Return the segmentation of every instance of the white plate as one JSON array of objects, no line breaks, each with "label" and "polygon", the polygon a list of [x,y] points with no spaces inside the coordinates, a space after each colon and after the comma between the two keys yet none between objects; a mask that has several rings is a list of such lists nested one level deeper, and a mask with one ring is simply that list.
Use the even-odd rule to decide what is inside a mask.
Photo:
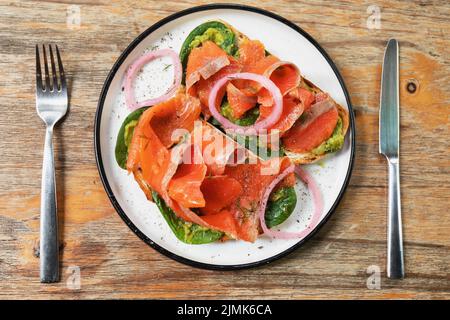
[{"label": "white plate", "polygon": [[[210,5],[197,7],[180,12],[166,18],[149,28],[130,44],[114,65],[105,83],[100,98],[95,123],[95,143],[98,168],[106,191],[118,213],[131,229],[144,241],[162,253],[178,261],[199,267],[214,269],[237,269],[260,265],[278,259],[297,248],[314,234],[323,224],[334,210],[343,194],[351,173],[354,149],[354,120],[349,98],[344,83],[335,66],[323,49],[308,34],[292,23],[272,13],[251,7],[236,5]],[[129,112],[125,106],[122,85],[124,73],[128,65],[145,51],[154,48],[171,48],[178,52],[185,38],[193,28],[206,21],[218,19],[224,20],[251,38],[261,40],[270,52],[284,60],[291,61],[299,67],[303,75],[332,96],[340,104],[350,111],[350,127],[344,147],[341,151],[315,165],[305,167],[317,180],[324,199],[324,211],[319,225],[304,239],[280,240],[273,240],[265,236],[260,237],[254,244],[241,241],[231,241],[201,245],[190,245],[180,242],[171,231],[156,206],[147,200],[134,179],[116,164],[114,151],[117,134],[122,122]],[[171,63],[162,59],[149,64],[138,77],[136,81],[137,99],[148,98],[156,94],[169,85],[172,73],[169,66],[165,73],[162,69]],[[297,190],[298,200],[296,210],[288,220],[280,226],[283,230],[292,231],[305,228],[313,209],[310,196],[302,183],[298,183]]]}]

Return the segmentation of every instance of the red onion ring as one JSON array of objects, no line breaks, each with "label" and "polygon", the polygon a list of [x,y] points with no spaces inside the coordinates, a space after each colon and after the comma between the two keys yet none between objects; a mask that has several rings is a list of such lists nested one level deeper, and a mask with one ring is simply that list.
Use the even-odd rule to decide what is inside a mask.
[{"label": "red onion ring", "polygon": [[[279,120],[282,113],[282,96],[278,87],[268,78],[259,74],[249,73],[233,73],[225,76],[217,81],[212,88],[209,96],[208,105],[210,111],[214,118],[221,123],[224,128],[234,130],[238,133],[245,135],[250,135],[258,133],[269,128]],[[216,101],[219,90],[230,80],[235,80],[238,79],[250,80],[258,82],[269,91],[274,101],[272,113],[265,119],[250,126],[243,127],[243,126],[236,125],[220,114],[216,107]]]},{"label": "red onion ring", "polygon": [[[172,96],[181,84],[182,66],[177,53],[170,49],[162,49],[160,50],[150,52],[140,57],[134,62],[132,64],[127,71],[125,78],[124,90],[125,92],[125,100],[126,104],[131,111],[144,106],[151,106],[157,104],[166,100]],[[132,89],[132,83],[136,73],[145,64],[157,58],[163,57],[168,56],[172,59],[174,66],[174,79],[173,83],[166,93],[158,97],[140,102],[136,102],[134,93]]]},{"label": "red onion ring", "polygon": [[[323,203],[320,191],[315,181],[310,174],[303,170],[298,166],[292,165],[286,169],[267,187],[260,207],[258,213],[261,225],[264,233],[274,238],[285,239],[303,238],[311,232],[318,224],[323,211]],[[306,183],[312,196],[314,204],[314,211],[309,225],[303,230],[299,232],[287,232],[270,230],[265,223],[265,211],[270,194],[277,184],[289,174],[295,172],[304,183]]]}]

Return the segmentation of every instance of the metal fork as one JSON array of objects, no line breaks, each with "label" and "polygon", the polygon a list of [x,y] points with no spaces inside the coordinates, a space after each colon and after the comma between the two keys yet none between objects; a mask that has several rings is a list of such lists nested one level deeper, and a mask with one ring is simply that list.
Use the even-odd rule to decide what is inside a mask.
[{"label": "metal fork", "polygon": [[59,281],[59,253],[58,230],[56,197],[55,176],[54,160],[52,139],[54,125],[66,114],[68,107],[68,99],[67,88],[64,71],[58,47],[55,45],[58,69],[58,73],[56,66],[52,46],[48,44],[50,63],[52,72],[50,77],[49,68],[47,57],[46,46],[42,44],[42,49],[44,76],[41,72],[41,67],[40,48],[36,44],[36,107],[39,117],[44,121],[46,128],[43,162],[41,188],[40,225],[40,278],[41,282],[55,282]]}]

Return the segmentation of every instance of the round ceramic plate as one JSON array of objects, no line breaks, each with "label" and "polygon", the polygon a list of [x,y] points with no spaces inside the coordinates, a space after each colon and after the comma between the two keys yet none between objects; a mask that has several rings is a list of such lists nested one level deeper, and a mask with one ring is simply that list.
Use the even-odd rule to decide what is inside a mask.
[{"label": "round ceramic plate", "polygon": [[[256,266],[276,260],[299,247],[313,235],[326,221],[335,209],[345,190],[351,173],[354,150],[354,125],[353,114],[345,85],[334,64],[325,52],[313,38],[296,25],[285,19],[272,13],[256,8],[237,5],[211,5],[192,8],[170,16],[152,26],[136,38],[122,54],[114,65],[103,87],[98,106],[95,123],[95,140],[97,163],[104,186],[113,205],[126,224],[145,242],[160,252],[176,260],[193,266],[211,269],[236,269]],[[317,180],[324,199],[324,211],[319,224],[303,239],[280,240],[261,235],[256,242],[230,241],[201,245],[190,245],[180,242],[171,231],[156,206],[148,201],[131,175],[117,165],[114,154],[116,138],[122,122],[129,112],[125,106],[122,88],[124,73],[131,62],[148,50],[171,48],[178,52],[184,40],[191,30],[205,21],[219,19],[225,21],[252,39],[257,39],[264,43],[268,51],[284,60],[295,63],[305,77],[327,92],[340,104],[350,111],[350,127],[343,149],[315,165],[304,166]],[[138,100],[155,96],[166,90],[172,80],[173,70],[170,61],[163,58],[152,62],[143,68],[135,82],[136,96]],[[300,182],[296,186],[298,199],[295,211],[288,220],[278,227],[285,231],[298,231],[306,227],[313,210],[312,202],[306,187]]]}]

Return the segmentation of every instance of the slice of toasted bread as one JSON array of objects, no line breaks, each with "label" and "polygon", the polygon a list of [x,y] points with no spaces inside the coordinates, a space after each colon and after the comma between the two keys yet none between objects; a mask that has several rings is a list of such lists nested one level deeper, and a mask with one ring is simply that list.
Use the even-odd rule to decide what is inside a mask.
[{"label": "slice of toasted bread", "polygon": [[[315,162],[327,156],[329,153],[318,155],[311,152],[299,153],[289,151],[285,150],[286,155],[296,164],[307,164]],[[330,98],[335,104],[337,108],[339,116],[342,120],[343,127],[342,128],[343,134],[345,138],[349,125],[349,114],[347,110],[333,99],[332,99],[330,95]],[[301,86],[315,94],[320,93],[326,93],[310,81],[302,76],[300,86]],[[215,21],[221,22],[231,30],[236,35],[236,39],[238,47],[241,42],[249,38],[238,30],[225,21],[219,19]]]},{"label": "slice of toasted bread", "polygon": [[[285,150],[286,155],[296,164],[307,164],[315,162],[327,156],[330,153],[326,153],[319,155],[312,152],[306,152],[302,153],[292,152],[288,150]],[[330,97],[329,97],[335,104],[338,111],[339,116],[342,121],[342,131],[344,138],[348,130],[349,124],[349,115],[348,111],[342,106],[336,102]],[[302,81],[301,86],[315,94],[320,93],[325,93],[310,81],[303,77],[302,76]]]}]

